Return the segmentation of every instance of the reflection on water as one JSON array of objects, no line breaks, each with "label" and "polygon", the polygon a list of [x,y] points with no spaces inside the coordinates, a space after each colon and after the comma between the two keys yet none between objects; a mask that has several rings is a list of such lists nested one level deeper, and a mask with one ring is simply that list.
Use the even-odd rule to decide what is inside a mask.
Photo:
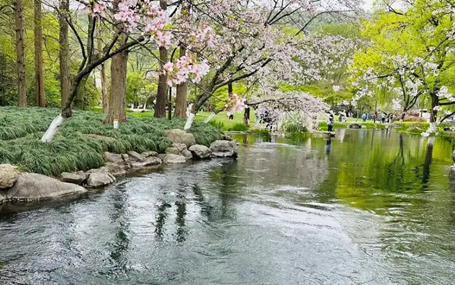
[{"label": "reflection on water", "polygon": [[453,142],[446,139],[430,139],[399,134],[392,131],[360,131],[340,130],[335,138],[295,137],[291,140],[279,137],[243,136],[236,137],[242,145],[238,160],[213,160],[124,180],[106,190],[72,202],[52,204],[16,212],[11,205],[6,205],[0,217],[0,284],[452,284],[455,276],[455,184],[450,184],[449,169]]}]

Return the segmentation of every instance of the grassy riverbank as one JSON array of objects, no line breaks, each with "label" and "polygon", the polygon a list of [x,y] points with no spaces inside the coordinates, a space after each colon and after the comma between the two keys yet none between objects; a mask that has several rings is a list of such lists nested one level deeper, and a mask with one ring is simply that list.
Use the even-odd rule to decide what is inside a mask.
[{"label": "grassy riverbank", "polygon": [[[244,113],[234,113],[234,120],[229,120],[227,112],[219,112],[215,117],[211,119],[210,124],[224,131],[246,131],[250,128],[244,124]],[[154,113],[153,111],[149,111],[139,112],[128,110],[127,113],[129,115],[138,118],[142,118],[153,117]],[[209,112],[198,112],[195,119],[195,122],[203,122],[213,113]],[[250,119],[250,126],[255,126],[255,115],[254,110],[251,110]],[[103,111],[99,108],[94,111],[99,113]]]},{"label": "grassy riverbank", "polygon": [[[7,163],[17,165],[24,171],[39,173],[52,176],[57,176],[64,171],[87,170],[99,167],[104,164],[102,153],[106,151],[122,153],[132,150],[139,152],[150,151],[163,152],[172,144],[165,136],[165,130],[178,128],[183,129],[184,120],[174,119],[170,121],[165,119],[157,119],[149,116],[141,118],[133,116],[128,116],[128,122],[120,124],[119,130],[114,130],[111,124],[103,124],[104,115],[99,113],[84,111],[75,111],[74,116],[67,121],[51,143],[43,143],[39,140],[54,117],[58,114],[59,110],[55,109],[32,108],[20,109],[13,107],[0,107],[0,164]],[[222,138],[220,130],[208,124],[202,124],[196,122],[191,130],[195,137],[198,144],[208,145],[213,141]]]}]

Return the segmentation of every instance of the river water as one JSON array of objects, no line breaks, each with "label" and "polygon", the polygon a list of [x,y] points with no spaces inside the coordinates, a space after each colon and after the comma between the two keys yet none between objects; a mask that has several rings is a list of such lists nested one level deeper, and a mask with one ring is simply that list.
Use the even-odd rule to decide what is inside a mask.
[{"label": "river water", "polygon": [[340,130],[335,138],[329,141],[324,138],[304,138],[289,140],[281,138],[237,137],[241,143],[238,160],[214,160],[181,167],[166,168],[150,174],[126,178],[111,187],[74,200],[24,208],[5,205],[0,215],[0,284],[299,284],[455,284],[455,184],[450,183],[449,169],[453,142],[442,137],[435,140],[385,131],[356,131]]}]

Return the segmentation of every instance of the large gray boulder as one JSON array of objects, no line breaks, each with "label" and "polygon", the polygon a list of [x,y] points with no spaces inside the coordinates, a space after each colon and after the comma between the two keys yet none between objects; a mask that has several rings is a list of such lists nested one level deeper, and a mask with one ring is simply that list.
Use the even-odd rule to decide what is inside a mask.
[{"label": "large gray boulder", "polygon": [[132,167],[133,169],[137,169],[149,167],[156,166],[162,164],[162,160],[160,158],[151,156],[153,157],[151,157],[145,158],[145,160],[141,162],[134,162],[132,163]]},{"label": "large gray boulder", "polygon": [[129,162],[129,156],[125,154],[117,154],[106,152],[104,154],[103,152],[103,157],[106,163],[105,164],[106,169],[107,167],[108,172],[115,176],[120,176],[125,175],[127,174],[127,170],[131,168],[131,166]]},{"label": "large gray boulder", "polygon": [[63,172],[61,175],[61,179],[59,179],[63,182],[70,183],[74,184],[81,185],[84,183],[87,178],[87,176],[85,172],[81,171],[76,171],[78,172],[73,172],[71,173],[67,172]]},{"label": "large gray boulder", "polygon": [[169,154],[180,155],[180,151],[175,147],[170,147],[166,149],[166,154]]},{"label": "large gray boulder", "polygon": [[[179,152],[178,153],[174,153],[172,154],[176,154],[184,156],[186,160],[190,160],[193,158],[192,153],[188,150],[186,145],[181,143],[174,143],[171,149],[175,149]],[[173,153],[171,152],[165,152],[168,153]]]},{"label": "large gray boulder", "polygon": [[189,149],[195,158],[201,159],[205,159],[210,158],[211,154],[211,150],[207,147],[203,145],[194,145],[189,148]]},{"label": "large gray boulder", "polygon": [[18,179],[14,186],[7,191],[6,198],[10,201],[33,201],[57,198],[70,195],[82,194],[88,191],[84,188],[75,184],[65,183],[53,178],[39,174],[29,173],[23,173],[18,176]]},{"label": "large gray boulder", "polygon": [[186,163],[186,161],[185,157],[181,155],[169,154],[162,154],[164,155],[160,155],[160,157],[166,165],[167,164],[179,164]]},{"label": "large gray boulder", "polygon": [[142,162],[145,160],[145,157],[144,157],[140,154],[134,151],[128,151],[128,154],[129,158],[131,161]]},{"label": "large gray boulder", "polygon": [[142,156],[146,158],[151,157],[157,157],[158,155],[158,153],[154,151],[147,151],[149,152],[145,152],[141,154]]},{"label": "large gray boulder", "polygon": [[4,189],[11,188],[16,182],[18,178],[19,174],[19,172],[15,166],[8,164],[1,164],[0,167],[0,189]]},{"label": "large gray boulder", "polygon": [[214,157],[237,157],[238,149],[238,147],[235,141],[217,140],[210,145],[210,149],[212,153],[211,156]]},{"label": "large gray boulder", "polygon": [[186,160],[191,160],[193,157],[192,153],[187,149],[184,149],[181,153],[181,155],[185,157]]},{"label": "large gray boulder", "polygon": [[173,143],[172,147],[176,148],[181,154],[184,150],[187,150],[187,146],[185,144],[181,143]]},{"label": "large gray boulder", "polygon": [[112,163],[123,163],[123,158],[121,154],[117,154],[108,152],[104,152],[103,155],[103,159],[104,157],[105,162]]},{"label": "large gray boulder", "polygon": [[116,182],[116,178],[110,173],[106,167],[102,167],[97,169],[93,169],[87,172],[88,177],[87,180],[87,186],[91,188],[94,188],[103,186],[111,184],[115,182]]},{"label": "large gray boulder", "polygon": [[120,164],[114,163],[106,163],[105,166],[108,170],[108,172],[115,176],[122,176],[127,174],[127,170],[131,167],[130,166],[124,163]]},{"label": "large gray boulder", "polygon": [[166,131],[166,135],[173,143],[174,144],[185,144],[187,148],[193,145],[196,144],[196,141],[193,135],[193,134],[185,132],[185,131],[177,129],[175,129],[173,130]]}]

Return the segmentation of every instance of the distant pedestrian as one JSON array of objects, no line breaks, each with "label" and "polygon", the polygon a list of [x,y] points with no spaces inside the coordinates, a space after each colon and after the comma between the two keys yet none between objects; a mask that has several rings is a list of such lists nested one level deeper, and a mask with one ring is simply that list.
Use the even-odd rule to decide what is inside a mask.
[{"label": "distant pedestrian", "polygon": [[363,122],[366,122],[367,118],[367,114],[365,113],[363,113],[362,118]]},{"label": "distant pedestrian", "polygon": [[245,104],[244,115],[244,121],[245,125],[249,126],[250,116],[250,106],[247,105],[247,101],[245,101],[244,104]]},{"label": "distant pedestrian", "polygon": [[330,112],[329,111],[328,127],[328,132],[332,132],[333,131],[334,117],[332,113]]}]

